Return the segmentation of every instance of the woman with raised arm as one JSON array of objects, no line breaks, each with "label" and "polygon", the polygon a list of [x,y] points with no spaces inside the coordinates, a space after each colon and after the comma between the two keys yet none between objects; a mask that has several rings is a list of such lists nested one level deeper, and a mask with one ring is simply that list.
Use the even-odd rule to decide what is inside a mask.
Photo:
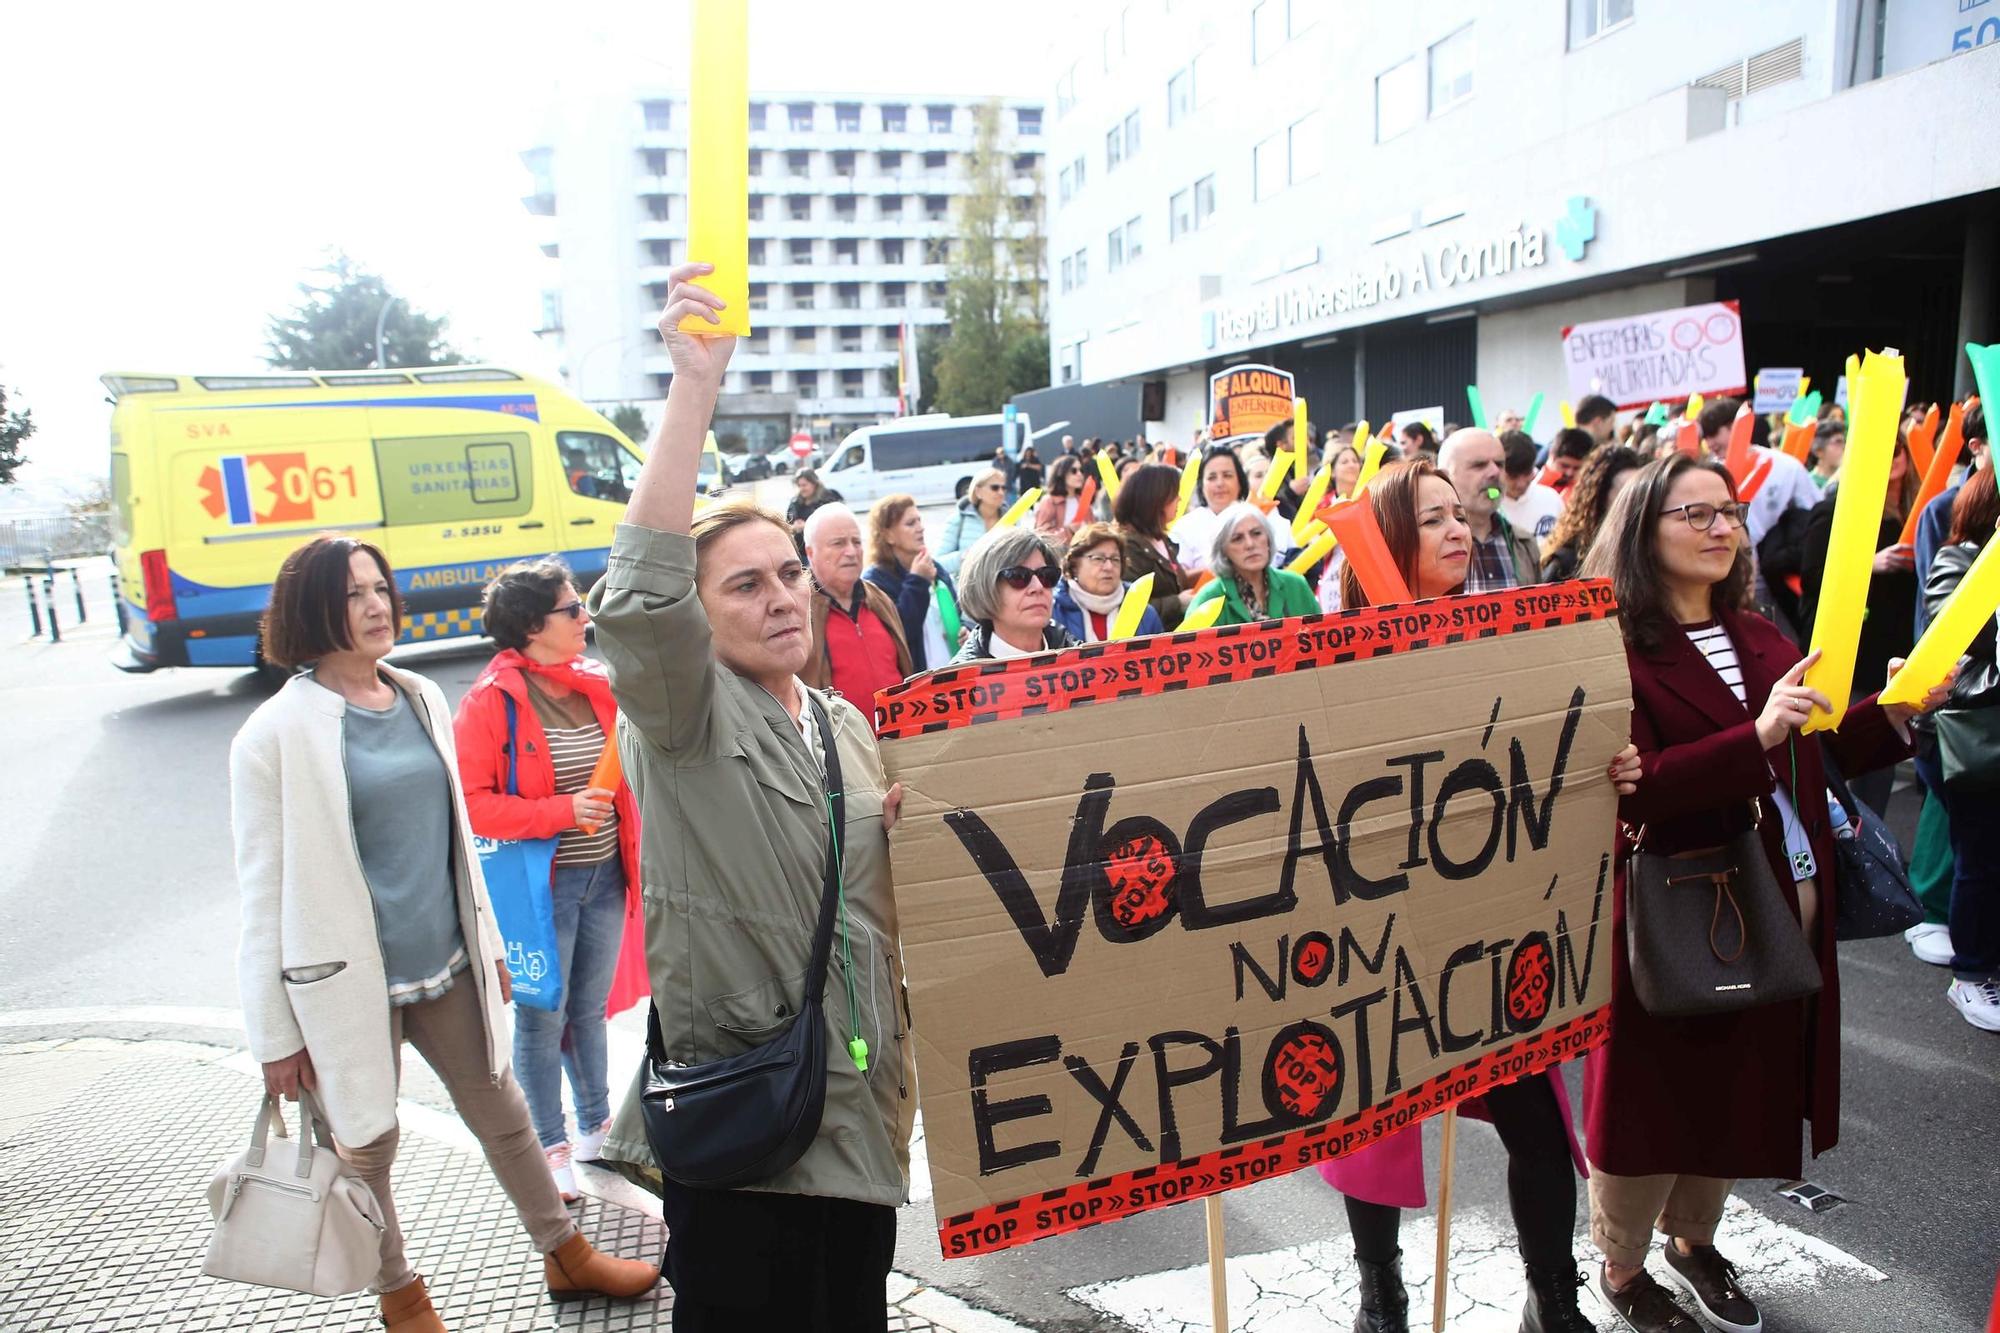
[{"label": "woman with raised arm", "polygon": [[[838,892],[839,938],[823,999],[828,1068],[822,1120],[802,1156],[775,1175],[735,1189],[694,1188],[664,1177],[645,1136],[636,1087],[617,1116],[604,1156],[660,1192],[669,1235],[664,1269],[676,1292],[674,1322],[680,1333],[725,1329],[848,1330],[886,1327],[884,1287],[894,1250],[895,1208],[907,1198],[913,1091],[887,835],[901,798],[885,781],[870,722],[848,701],[805,688],[798,678],[811,653],[811,582],[782,518],[745,502],[696,509],[696,465],[736,338],[682,332],[683,318],[715,320],[723,302],[697,282],[710,265],[678,265],[659,324],[675,369],[665,411],[590,606],[621,711],[619,737],[625,772],[639,800],[648,964],[658,1035],[656,1059],[695,1066],[738,1055],[782,1036],[800,1008],[824,892]],[[845,803],[837,857],[829,857],[830,816],[842,793],[830,790],[829,770],[838,770]]]}]

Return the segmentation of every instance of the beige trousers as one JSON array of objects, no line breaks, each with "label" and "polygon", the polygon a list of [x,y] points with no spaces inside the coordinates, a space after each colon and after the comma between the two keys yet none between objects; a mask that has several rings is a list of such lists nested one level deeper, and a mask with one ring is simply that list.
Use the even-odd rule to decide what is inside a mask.
[{"label": "beige trousers", "polygon": [[1642,1266],[1651,1249],[1653,1231],[1699,1245],[1711,1244],[1734,1180],[1679,1174],[1624,1176],[1609,1174],[1591,1165],[1588,1184],[1593,1242],[1612,1264],[1627,1267]]},{"label": "beige trousers", "polygon": [[[495,1084],[487,1068],[485,1035],[476,985],[468,973],[461,972],[450,990],[436,999],[391,1008],[391,1035],[399,1074],[402,1043],[407,1038],[446,1087],[462,1120],[478,1139],[494,1173],[538,1250],[548,1254],[579,1231],[562,1201],[532,1125],[523,1095],[510,1070]],[[336,1145],[340,1156],[351,1165],[380,1201],[386,1223],[376,1290],[386,1293],[408,1284],[415,1276],[404,1255],[404,1239],[392,1198],[390,1176],[400,1136],[399,1127],[363,1146]]]}]

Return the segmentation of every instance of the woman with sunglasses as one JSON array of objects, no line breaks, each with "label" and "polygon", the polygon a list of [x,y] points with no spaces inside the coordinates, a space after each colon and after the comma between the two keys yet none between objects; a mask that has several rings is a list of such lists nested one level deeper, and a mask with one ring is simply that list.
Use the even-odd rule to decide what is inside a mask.
[{"label": "woman with sunglasses", "polygon": [[[1596,1326],[1580,1312],[1577,1293],[1581,1284],[1572,1251],[1582,1156],[1571,1123],[1563,1081],[1551,1071],[1496,1087],[1460,1108],[1492,1122],[1508,1154],[1508,1196],[1530,1289],[1522,1326],[1525,1333],[1590,1333]],[[1360,1274],[1361,1305],[1356,1333],[1408,1333],[1408,1296],[1401,1276],[1400,1223],[1403,1208],[1426,1206],[1421,1127],[1397,1132],[1378,1143],[1318,1168],[1323,1178],[1343,1194]],[[1420,458],[1382,468],[1356,502],[1372,504],[1390,554],[1415,599],[1453,595],[1463,588],[1471,552],[1471,534],[1455,487],[1429,460]],[[1351,565],[1342,567],[1342,606],[1359,608],[1370,604]],[[1630,748],[1616,757],[1605,775],[1623,791],[1635,775]]]},{"label": "woman with sunglasses", "polygon": [[990,659],[1014,658],[1074,645],[1074,638],[1052,619],[1054,588],[1063,575],[1058,555],[1041,535],[1017,525],[994,530],[974,545],[964,561],[959,582],[962,611],[970,625],[966,641],[951,663],[956,665]]},{"label": "woman with sunglasses", "polygon": [[1007,475],[997,467],[983,472],[974,478],[945,527],[943,539],[934,555],[937,564],[948,573],[957,575],[968,550],[995,525],[1007,507]]},{"label": "woman with sunglasses", "polygon": [[[1751,554],[1735,485],[1722,465],[1676,452],[1645,467],[1620,495],[1584,563],[1583,574],[1611,579],[1626,642],[1641,776],[1622,793],[1620,819],[1644,835],[1646,850],[1666,854],[1719,847],[1753,828],[1787,907],[1820,961],[1819,995],[1700,1018],[1650,1015],[1634,993],[1624,930],[1613,930],[1610,1038],[1586,1057],[1585,1078],[1592,1239],[1604,1256],[1598,1290],[1629,1326],[1642,1332],[1691,1327],[1688,1315],[1645,1268],[1655,1228],[1669,1238],[1658,1251],[1663,1271],[1719,1330],[1757,1330],[1761,1315],[1713,1243],[1726,1200],[1737,1178],[1800,1178],[1802,1121],[1809,1121],[1813,1154],[1833,1148],[1839,1132],[1840,1030],[1839,985],[1831,895],[1835,852],[1819,746],[1797,736],[1814,709],[1828,710],[1828,698],[1802,680],[1818,653],[1805,655],[1750,606]],[[1836,731],[1820,733],[1845,772],[1860,773],[1906,757],[1912,708],[1879,704],[1872,694],[1846,708]],[[1628,910],[1622,858],[1612,903],[1618,920]],[[1924,702],[1932,708],[1948,690],[1948,681]]]},{"label": "woman with sunglasses", "polygon": [[[1123,550],[1118,530],[1108,523],[1089,523],[1075,533],[1064,556],[1064,577],[1054,594],[1053,619],[1077,642],[1101,642],[1107,640],[1130,585],[1122,581]],[[1162,632],[1159,615],[1149,603],[1135,633],[1141,636]]]},{"label": "woman with sunglasses", "polygon": [[1240,502],[1227,506],[1219,515],[1209,563],[1216,577],[1194,594],[1189,611],[1211,600],[1222,599],[1226,606],[1214,624],[1229,625],[1315,614],[1321,609],[1312,587],[1302,576],[1275,566],[1273,546],[1265,516],[1252,505]]},{"label": "woman with sunglasses", "polygon": [[[557,839],[548,888],[557,936],[563,1007],[555,1011],[516,1005],[513,1062],[549,1169],[566,1203],[579,1197],[572,1162],[598,1160],[611,1120],[605,1020],[646,996],[636,805],[622,777],[610,790],[593,784],[593,770],[615,732],[616,706],[604,666],[584,656],[591,621],[566,565],[551,558],[517,563],[504,570],[485,591],[483,627],[500,648],[458,706],[454,727],[459,767],[474,833],[491,839]],[[562,1094],[566,1068],[578,1131],[574,1145],[566,1128]]]}]

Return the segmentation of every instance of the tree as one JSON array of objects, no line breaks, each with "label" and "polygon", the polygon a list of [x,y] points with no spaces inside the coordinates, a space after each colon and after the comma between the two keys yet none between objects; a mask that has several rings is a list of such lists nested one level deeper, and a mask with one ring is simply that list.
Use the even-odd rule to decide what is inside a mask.
[{"label": "tree", "polygon": [[643,443],[646,437],[647,429],[643,413],[635,404],[623,404],[609,414],[609,420],[634,443]]},{"label": "tree", "polygon": [[429,316],[393,294],[381,277],[370,272],[343,253],[336,252],[317,271],[325,280],[300,283],[301,299],[292,313],[272,316],[267,324],[267,365],[283,369],[354,370],[375,366],[377,320],[383,318],[383,364],[391,367],[463,364],[467,359],[445,340],[446,318]]},{"label": "tree", "polygon": [[15,484],[14,473],[27,461],[21,451],[21,445],[36,431],[31,409],[17,412],[9,411],[6,406],[6,389],[0,385],[0,485]]},{"label": "tree", "polygon": [[935,380],[928,381],[936,408],[956,416],[996,412],[1012,395],[1048,384],[1048,348],[1043,286],[1040,223],[1042,188],[1038,172],[1030,195],[1014,195],[1011,146],[1001,140],[1001,109],[996,99],[975,111],[975,144],[967,165],[968,191],[960,197],[959,225],[952,243],[946,295],[947,328],[936,356]]}]

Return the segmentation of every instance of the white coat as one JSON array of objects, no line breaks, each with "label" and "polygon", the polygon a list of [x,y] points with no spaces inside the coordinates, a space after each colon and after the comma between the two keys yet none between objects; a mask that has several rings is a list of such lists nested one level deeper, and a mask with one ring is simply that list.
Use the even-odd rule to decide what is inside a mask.
[{"label": "white coat", "polygon": [[[387,982],[371,893],[362,868],[349,807],[343,741],[346,700],[301,674],[255,711],[236,736],[230,754],[232,818],[242,913],[238,982],[252,1057],[265,1064],[307,1049],[316,1073],[319,1100],[337,1141],[359,1147],[396,1128],[396,1054],[391,1045]],[[497,1081],[507,1068],[512,1036],[494,972],[505,951],[486,892],[461,789],[449,707],[440,688],[424,677],[382,665],[383,677],[403,691],[443,759],[452,790],[456,832],[453,859],[461,929],[472,964],[453,983],[476,985],[482,1002],[490,1076]]]}]

